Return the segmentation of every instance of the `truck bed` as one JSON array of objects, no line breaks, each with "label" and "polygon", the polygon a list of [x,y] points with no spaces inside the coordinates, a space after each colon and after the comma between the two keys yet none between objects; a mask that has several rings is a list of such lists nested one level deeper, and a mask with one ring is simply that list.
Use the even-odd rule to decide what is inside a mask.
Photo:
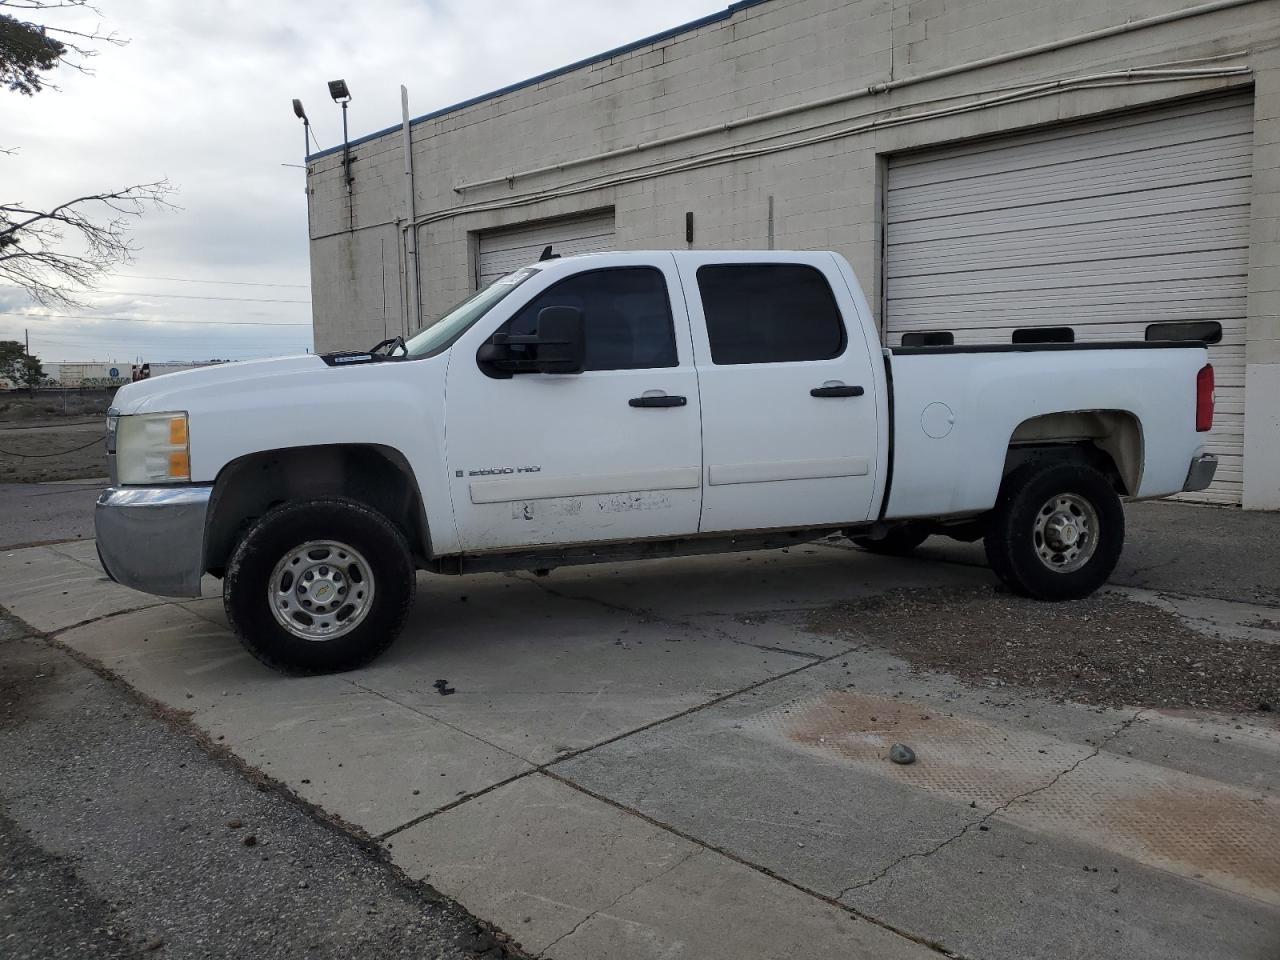
[{"label": "truck bed", "polygon": [[895,347],[884,352],[891,388],[891,476],[883,516],[888,519],[947,514],[978,513],[992,508],[1010,443],[1034,443],[1046,416],[1056,416],[1055,442],[1071,442],[1060,434],[1065,421],[1079,438],[1113,450],[1123,477],[1125,458],[1137,465],[1126,479],[1126,493],[1135,499],[1165,496],[1181,491],[1190,459],[1202,450],[1206,435],[1195,430],[1195,387],[1197,374],[1207,362],[1207,350],[1202,342],[1102,342]]}]

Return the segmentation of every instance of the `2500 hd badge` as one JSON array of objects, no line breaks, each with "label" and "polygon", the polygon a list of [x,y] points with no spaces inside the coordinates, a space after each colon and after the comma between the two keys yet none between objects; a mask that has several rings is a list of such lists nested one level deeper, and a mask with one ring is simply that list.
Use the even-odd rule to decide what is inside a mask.
[{"label": "2500 hd badge", "polygon": [[[525,466],[521,467],[502,467],[473,470],[467,471],[465,475],[473,477],[484,476],[507,475],[521,473],[534,473],[542,471],[540,466]],[[464,471],[458,470],[455,475],[459,477],[464,476]]]}]

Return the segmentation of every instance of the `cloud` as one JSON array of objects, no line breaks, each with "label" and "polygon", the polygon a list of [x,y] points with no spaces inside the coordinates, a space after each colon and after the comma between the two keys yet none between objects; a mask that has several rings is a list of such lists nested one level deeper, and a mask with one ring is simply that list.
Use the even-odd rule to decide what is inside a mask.
[{"label": "cloud", "polygon": [[[139,256],[108,289],[191,295],[309,299],[307,288],[251,287],[231,284],[309,284],[304,171],[288,165],[302,163],[302,133],[289,105],[292,97],[303,99],[322,148],[341,142],[341,114],[327,95],[326,81],[342,76],[353,91],[350,116],[353,138],[400,122],[399,83],[407,83],[415,116],[459,102],[723,8],[727,0],[502,0],[230,0],[215,4],[146,0],[101,0],[106,26],[131,40],[124,48],[106,48],[92,61],[93,77],[64,71],[55,78],[62,89],[27,98],[0,91],[0,145],[21,147],[17,156],[0,157],[0,192],[6,198],[50,205],[89,190],[168,178],[178,187],[178,211],[148,212],[134,230]],[[37,322],[47,359],[143,358],[156,360],[295,352],[310,345],[310,328],[272,326],[311,320],[308,306],[126,297],[96,299],[94,312],[172,321],[169,325],[48,319]],[[0,289],[0,339],[36,321],[4,315],[30,306]],[[213,327],[214,321],[259,319],[263,326]],[[137,278],[172,277],[220,282],[202,285]],[[184,326],[177,319],[205,321]]]}]

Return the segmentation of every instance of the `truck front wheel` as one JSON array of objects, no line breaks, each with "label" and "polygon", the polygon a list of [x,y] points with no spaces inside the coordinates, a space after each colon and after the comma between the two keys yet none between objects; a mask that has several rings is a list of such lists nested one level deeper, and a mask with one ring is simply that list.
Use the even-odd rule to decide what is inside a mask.
[{"label": "truck front wheel", "polygon": [[270,510],[253,524],[234,549],[224,580],[224,605],[228,617],[246,649],[266,665],[289,673],[310,674],[350,670],[368,663],[389,647],[400,631],[415,592],[415,570],[405,535],[383,515],[359,502],[340,498],[282,504]]},{"label": "truck front wheel", "polygon": [[1086,597],[1107,581],[1119,559],[1124,540],[1124,514],[1120,499],[1105,476],[1095,469],[1079,462],[1029,464],[1006,477],[985,536],[985,549],[991,567],[1010,588],[1021,595],[1043,600],[1066,600]]}]

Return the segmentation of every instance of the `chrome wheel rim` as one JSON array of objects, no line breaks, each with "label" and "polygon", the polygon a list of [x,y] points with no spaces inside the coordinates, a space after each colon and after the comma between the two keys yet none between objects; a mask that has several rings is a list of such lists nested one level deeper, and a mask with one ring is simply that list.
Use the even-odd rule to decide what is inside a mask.
[{"label": "chrome wheel rim", "polygon": [[1096,550],[1099,533],[1099,521],[1097,511],[1086,498],[1071,493],[1062,493],[1050,498],[1037,513],[1033,533],[1033,540],[1039,559],[1046,568],[1059,573],[1069,573],[1079,569],[1089,562]]},{"label": "chrome wheel rim", "polygon": [[310,641],[328,641],[348,634],[364,620],[372,606],[376,586],[369,564],[361,554],[350,546],[336,541],[322,540],[306,542],[288,552],[275,567],[268,585],[268,602],[278,623],[293,636]]}]

